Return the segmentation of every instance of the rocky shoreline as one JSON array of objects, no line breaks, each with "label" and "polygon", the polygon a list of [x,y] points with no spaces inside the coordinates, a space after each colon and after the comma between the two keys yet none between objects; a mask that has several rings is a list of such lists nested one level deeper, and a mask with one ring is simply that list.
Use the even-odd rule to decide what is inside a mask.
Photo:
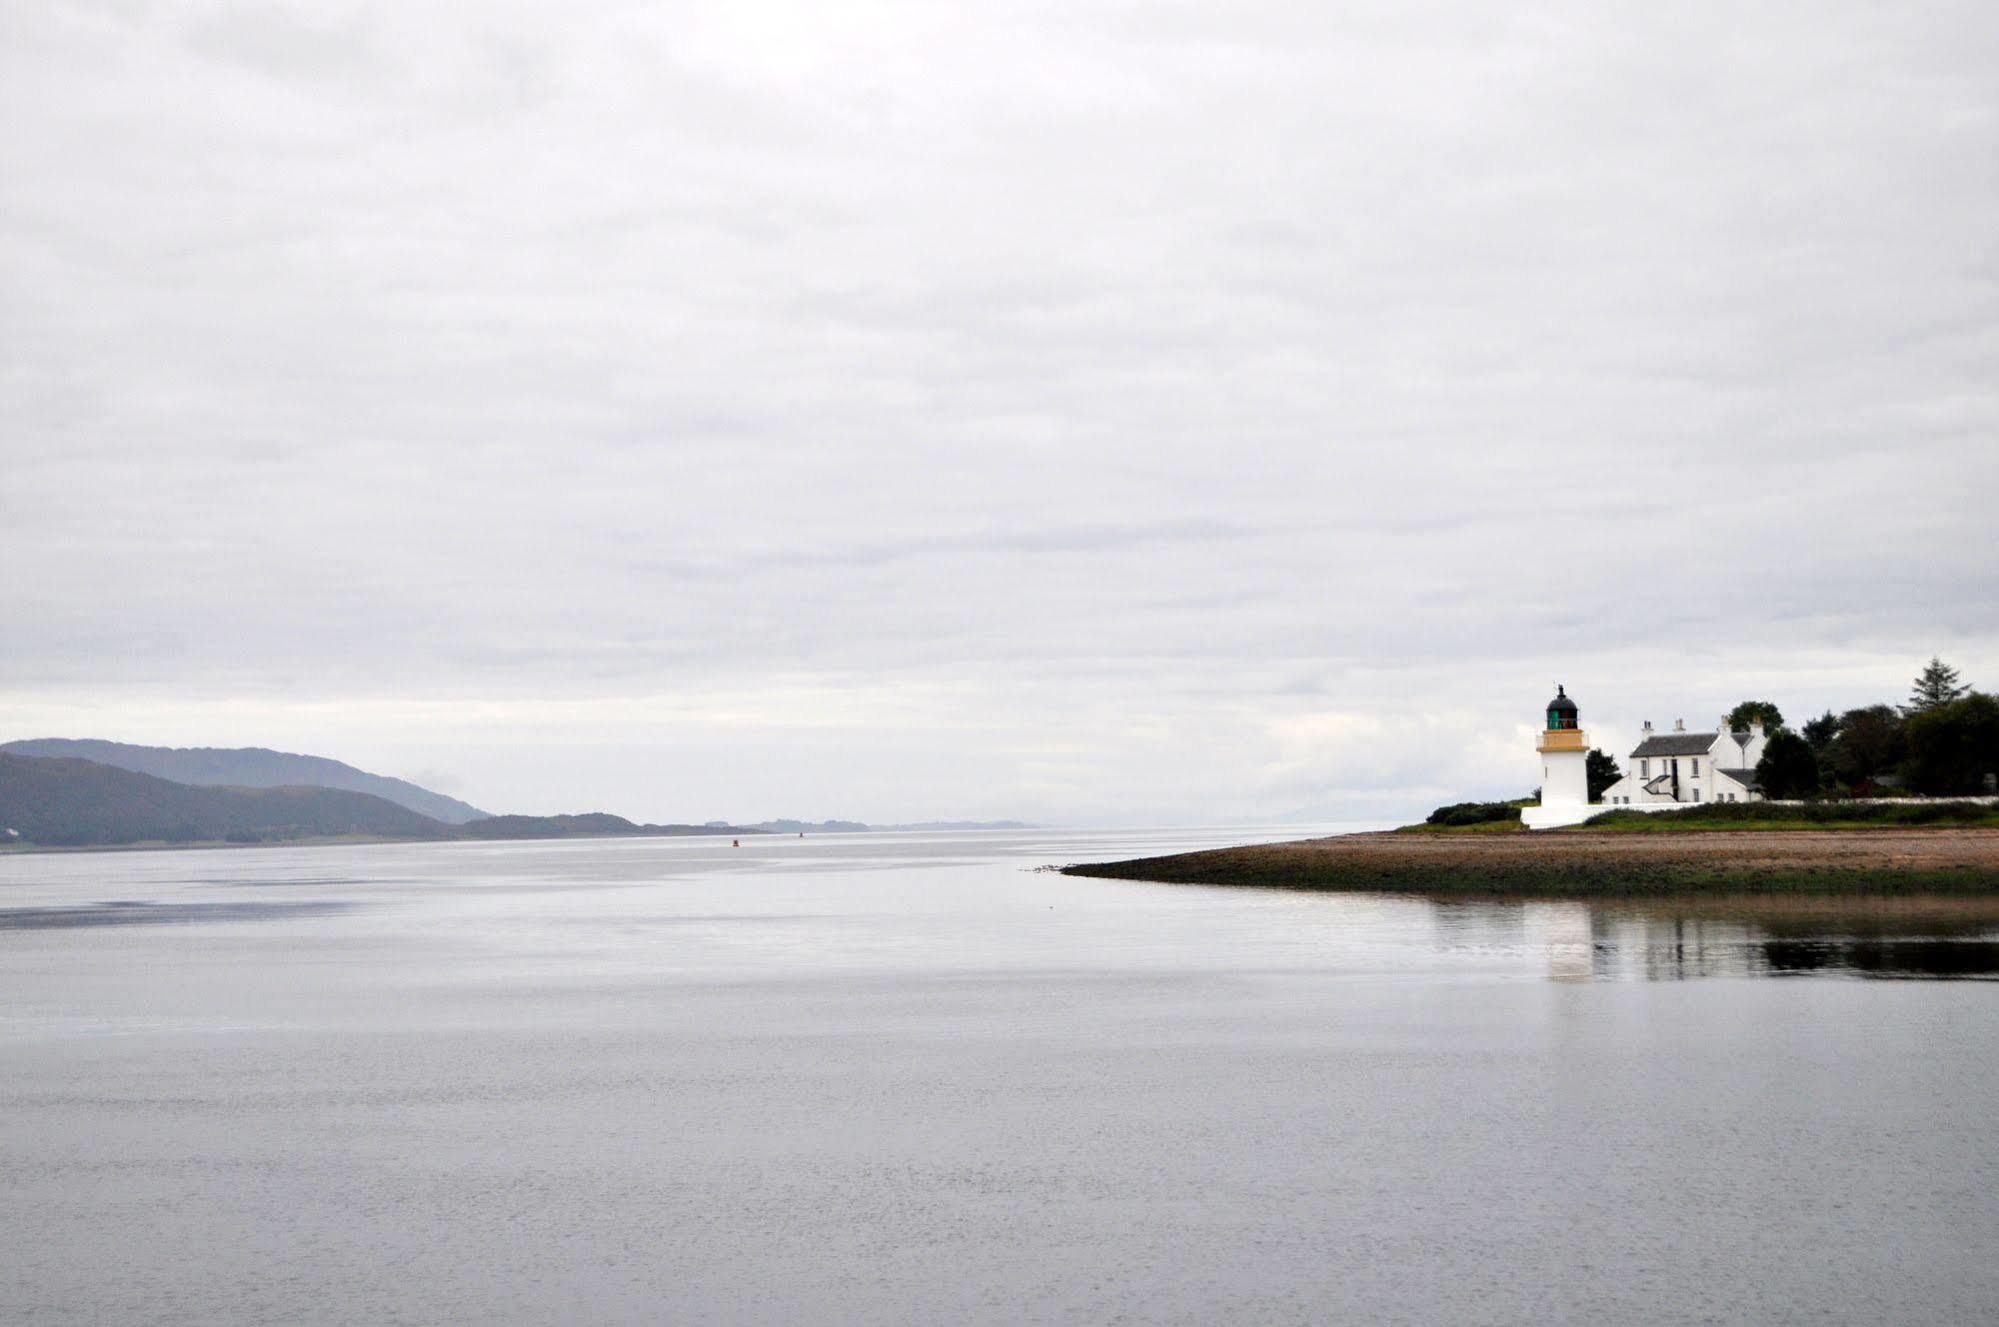
[{"label": "rocky shoreline", "polygon": [[1062,867],[1065,874],[1138,881],[1339,891],[1420,893],[1437,895],[1582,897],[1682,893],[1999,893],[1999,829],[1938,826],[1768,832],[1674,831],[1640,834],[1580,831],[1545,834],[1436,835],[1371,833]]}]

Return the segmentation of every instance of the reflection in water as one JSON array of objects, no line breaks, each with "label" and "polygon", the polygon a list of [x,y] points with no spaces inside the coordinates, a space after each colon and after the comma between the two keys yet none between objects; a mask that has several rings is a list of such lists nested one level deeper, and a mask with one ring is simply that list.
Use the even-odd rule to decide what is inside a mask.
[{"label": "reflection in water", "polygon": [[1829,975],[1899,979],[1999,978],[1999,899],[1940,896],[1763,898],[1684,896],[1609,902],[1438,902],[1434,907],[1439,936],[1449,948],[1528,946],[1543,953],[1551,981],[1675,980],[1699,977]]},{"label": "reflection in water", "polygon": [[1899,940],[1798,941],[1774,940],[1764,942],[1764,955],[1772,971],[1783,973],[1806,973],[1823,970],[1849,971],[1859,975],[1897,977],[1990,977],[1999,972],[1999,942],[1988,940],[1923,939]]},{"label": "reflection in water", "polygon": [[1542,942],[1547,950],[1549,979],[1560,981],[1588,981],[1592,978],[1596,937],[1590,908],[1580,905],[1556,905],[1545,909],[1540,919]]}]

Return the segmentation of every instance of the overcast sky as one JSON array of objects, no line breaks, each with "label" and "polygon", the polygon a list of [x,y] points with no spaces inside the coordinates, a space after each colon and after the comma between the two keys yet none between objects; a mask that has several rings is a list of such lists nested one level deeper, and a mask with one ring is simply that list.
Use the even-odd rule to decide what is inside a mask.
[{"label": "overcast sky", "polygon": [[1708,724],[1738,698],[1770,697],[1791,715],[1900,696],[1932,651],[1999,685],[1999,31],[1988,0],[1953,3],[995,3],[175,3],[0,1],[0,734],[303,749],[423,781],[497,811],[611,810],[644,819],[1013,817],[1070,822],[1382,815],[1535,785],[1531,731],[1555,680],[1567,682],[1595,739],[1627,750],[1641,719]]}]

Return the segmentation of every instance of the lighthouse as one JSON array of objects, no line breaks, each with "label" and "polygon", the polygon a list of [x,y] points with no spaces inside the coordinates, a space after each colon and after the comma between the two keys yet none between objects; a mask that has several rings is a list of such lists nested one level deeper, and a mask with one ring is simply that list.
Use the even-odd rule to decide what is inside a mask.
[{"label": "lighthouse", "polygon": [[1537,829],[1582,823],[1591,813],[1587,781],[1588,740],[1579,725],[1579,709],[1559,683],[1556,695],[1545,708],[1546,727],[1538,734],[1536,748],[1542,763],[1540,806],[1523,809],[1522,818],[1527,827]]}]

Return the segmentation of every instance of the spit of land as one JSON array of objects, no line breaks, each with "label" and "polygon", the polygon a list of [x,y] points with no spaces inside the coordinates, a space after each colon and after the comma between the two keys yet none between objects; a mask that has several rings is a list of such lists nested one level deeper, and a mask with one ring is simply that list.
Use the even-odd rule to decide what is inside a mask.
[{"label": "spit of land", "polygon": [[1454,895],[1524,895],[1578,897],[1709,891],[1734,894],[1814,892],[1999,893],[1999,827],[1909,826],[1823,830],[1665,830],[1643,833],[1580,829],[1542,833],[1465,834],[1371,833],[1063,867],[1067,874],[1157,882]]}]

